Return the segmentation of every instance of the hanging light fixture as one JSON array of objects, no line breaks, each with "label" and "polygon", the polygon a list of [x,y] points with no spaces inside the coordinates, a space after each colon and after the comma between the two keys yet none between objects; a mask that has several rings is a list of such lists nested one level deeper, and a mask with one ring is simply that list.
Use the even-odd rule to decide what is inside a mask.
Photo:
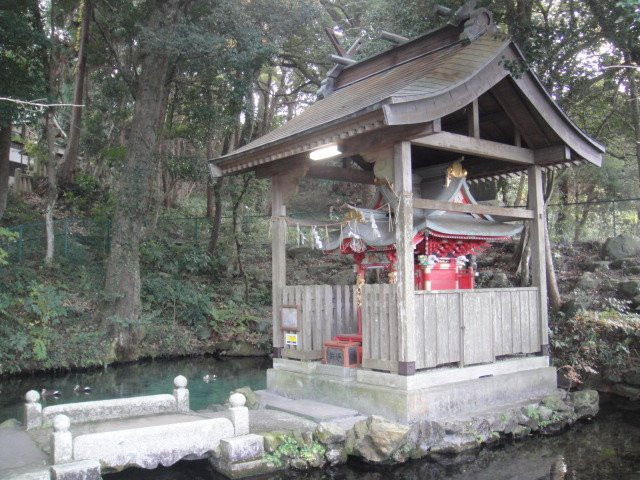
[{"label": "hanging light fixture", "polygon": [[309,158],[315,161],[322,160],[338,156],[342,153],[337,144],[328,144],[309,152]]}]

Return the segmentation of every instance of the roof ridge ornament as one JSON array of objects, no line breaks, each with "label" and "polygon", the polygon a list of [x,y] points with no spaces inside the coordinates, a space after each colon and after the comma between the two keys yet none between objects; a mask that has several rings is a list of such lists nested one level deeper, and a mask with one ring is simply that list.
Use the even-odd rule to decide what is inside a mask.
[{"label": "roof ridge ornament", "polygon": [[477,0],[467,0],[454,14],[452,9],[441,5],[436,5],[435,10],[436,13],[443,16],[451,16],[450,24],[457,26],[463,23],[464,29],[459,38],[470,42],[474,41],[486,32],[494,33],[498,30],[493,20],[492,12],[485,8],[476,8]]},{"label": "roof ridge ornament", "polygon": [[449,186],[452,179],[466,179],[467,175],[467,171],[462,165],[462,161],[464,161],[464,157],[461,157],[455,161],[447,168],[446,172],[445,183],[445,187]]},{"label": "roof ridge ornament", "polygon": [[364,44],[364,34],[358,37],[348,50],[345,51],[335,33],[329,28],[325,28],[324,30],[332,45],[338,55],[331,54],[330,59],[337,64],[327,73],[326,78],[322,80],[320,87],[316,93],[317,99],[319,100],[328,96],[333,92],[335,85],[335,80],[340,72],[347,66],[358,62],[353,58]]}]

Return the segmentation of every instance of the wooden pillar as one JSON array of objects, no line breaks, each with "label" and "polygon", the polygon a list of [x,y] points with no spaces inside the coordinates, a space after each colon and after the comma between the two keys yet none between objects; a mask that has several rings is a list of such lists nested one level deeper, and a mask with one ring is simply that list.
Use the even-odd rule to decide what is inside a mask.
[{"label": "wooden pillar", "polygon": [[283,289],[286,284],[286,217],[285,190],[285,178],[281,176],[274,176],[271,178],[272,208],[271,226],[272,240],[272,284],[273,354],[274,358],[280,358],[284,344],[283,334],[280,323],[280,311],[282,303],[283,293]]},{"label": "wooden pillar", "polygon": [[528,167],[528,189],[529,207],[534,213],[534,218],[531,222],[530,237],[531,258],[532,266],[532,284],[539,289],[539,305],[541,350],[543,354],[548,354],[549,350],[548,329],[548,307],[546,274],[544,229],[545,213],[542,179],[542,168],[537,165]]},{"label": "wooden pillar", "polygon": [[416,349],[415,326],[414,285],[414,249],[412,241],[413,237],[413,209],[411,155],[411,142],[404,141],[394,144],[394,189],[398,197],[398,203],[395,216],[396,228],[397,270],[398,274],[396,288],[398,308],[398,374],[403,375],[413,375],[415,371]]},{"label": "wooden pillar", "polygon": [[468,136],[478,139],[480,138],[479,113],[478,99],[474,99],[472,103],[469,105],[468,116]]}]

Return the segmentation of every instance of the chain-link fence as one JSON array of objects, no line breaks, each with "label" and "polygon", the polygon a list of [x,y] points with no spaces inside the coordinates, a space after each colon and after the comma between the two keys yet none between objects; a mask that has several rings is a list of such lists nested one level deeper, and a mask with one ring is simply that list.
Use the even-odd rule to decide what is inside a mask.
[{"label": "chain-link fence", "polygon": [[623,233],[639,235],[640,231],[639,215],[640,209],[640,198],[629,198],[627,199],[611,199],[586,202],[572,202],[560,204],[550,204],[547,208],[547,218],[550,236],[553,242],[573,243],[577,242],[598,241],[602,242],[608,237]]},{"label": "chain-link fence", "polygon": [[[68,217],[54,221],[54,235],[55,241],[54,258],[58,260],[63,259],[74,262],[91,261],[104,258],[109,251],[111,240],[111,221],[87,218]],[[192,247],[198,250],[206,251],[210,242],[212,224],[208,217],[160,217],[150,228],[151,233],[144,240]],[[0,247],[7,250],[9,263],[38,262],[43,260],[46,252],[46,222],[31,222],[7,228],[17,236],[12,241],[0,243]],[[257,239],[263,243],[268,236],[269,217],[265,215],[244,215],[239,218],[238,230],[243,243]],[[231,217],[224,216],[221,221],[218,244],[221,249],[231,247],[235,241]]]},{"label": "chain-link fence", "polygon": [[[567,243],[590,241],[603,241],[607,237],[625,233],[640,235],[639,213],[640,209],[640,198],[632,198],[561,204],[550,204],[547,209],[547,218],[552,241]],[[108,253],[111,240],[111,224],[109,220],[70,217],[54,221],[55,243],[55,258],[80,262],[103,257]],[[207,249],[211,234],[211,223],[208,217],[159,217],[146,240],[190,246],[203,251]],[[14,241],[0,245],[8,252],[10,263],[21,263],[27,261],[42,261],[46,251],[46,230],[44,222],[32,222],[8,228],[18,236]],[[238,230],[243,242],[254,245],[268,243],[269,215],[244,215],[239,218]],[[222,221],[218,246],[223,249],[231,247],[235,239],[231,217],[225,216]]]}]

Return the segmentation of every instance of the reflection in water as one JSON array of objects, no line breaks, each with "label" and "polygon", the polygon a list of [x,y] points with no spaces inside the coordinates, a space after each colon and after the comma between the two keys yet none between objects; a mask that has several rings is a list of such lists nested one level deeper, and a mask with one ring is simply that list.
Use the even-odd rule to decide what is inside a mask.
[{"label": "reflection in water", "polygon": [[[560,435],[546,438],[536,437],[511,443],[495,449],[484,449],[453,458],[444,457],[438,461],[415,461],[395,467],[374,467],[354,462],[340,468],[302,472],[284,472],[266,477],[270,480],[434,480],[438,479],[461,480],[611,480],[640,479],[640,414],[605,407],[594,422],[579,425]],[[24,393],[28,390],[47,388],[61,390],[62,396],[59,400],[45,400],[49,404],[172,392],[172,379],[180,373],[188,377],[192,409],[200,409],[211,403],[223,403],[231,390],[247,384],[254,389],[265,388],[265,370],[270,366],[271,360],[244,358],[220,360],[208,357],[166,360],[127,365],[95,371],[8,378],[0,381],[0,422],[10,417],[21,418]],[[212,470],[207,461],[180,463],[170,468],[161,468],[151,471],[133,469],[117,474],[104,476],[105,480],[221,480],[225,478]],[[93,387],[90,395],[73,395],[75,384]],[[206,383],[202,378],[208,374],[217,378]]]},{"label": "reflection in water", "polygon": [[[339,468],[303,472],[291,471],[263,477],[270,480],[440,480],[611,480],[640,479],[640,421],[637,414],[605,409],[597,419],[590,423],[578,425],[562,434],[552,437],[533,437],[523,441],[512,442],[496,449],[483,449],[454,458],[443,458],[437,463],[429,461],[414,461],[395,467],[374,467],[354,462]],[[225,478],[213,471],[206,461],[182,462],[170,468],[162,468],[151,471],[133,469],[117,474],[104,476],[105,480],[220,480]]]},{"label": "reflection in water", "polygon": [[[62,403],[77,402],[163,393],[171,393],[173,388],[173,378],[179,374],[185,375],[189,382],[190,400],[192,409],[200,409],[212,403],[224,403],[230,391],[241,386],[250,385],[254,390],[264,388],[266,384],[265,370],[271,366],[271,360],[267,358],[241,358],[220,360],[212,357],[193,357],[174,360],[161,360],[129,364],[110,368],[81,372],[49,374],[39,374],[21,377],[11,377],[0,380],[0,422],[10,418],[22,419],[22,408],[25,393],[32,388],[40,392],[43,388],[60,390],[61,395],[59,399],[49,398],[43,399],[43,405]],[[91,387],[91,393],[87,395],[73,391],[76,385]],[[205,374],[217,377],[206,383],[202,380]]]}]

